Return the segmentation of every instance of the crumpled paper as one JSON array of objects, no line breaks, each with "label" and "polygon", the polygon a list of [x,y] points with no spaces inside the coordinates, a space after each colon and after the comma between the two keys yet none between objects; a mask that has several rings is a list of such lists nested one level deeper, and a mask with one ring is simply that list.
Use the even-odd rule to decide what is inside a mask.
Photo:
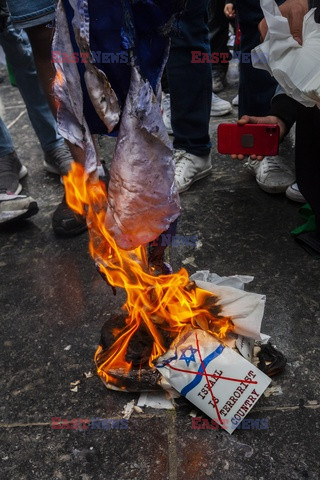
[{"label": "crumpled paper", "polygon": [[196,281],[196,284],[201,288],[217,295],[218,299],[217,304],[222,307],[221,315],[228,317],[231,317],[234,324],[234,333],[255,339],[260,340],[262,339],[260,334],[261,324],[264,312],[266,296],[263,295],[247,292],[231,287],[216,285],[208,282]]},{"label": "crumpled paper", "polygon": [[174,181],[174,163],[172,155],[172,147],[162,119],[160,106],[148,81],[143,79],[136,67],[132,67],[132,74],[130,87],[122,117],[116,146],[110,171],[110,181],[108,191],[108,208],[106,218],[106,226],[108,230],[114,237],[118,246],[124,249],[133,249],[142,244],[147,244],[168,229],[170,225],[180,214],[180,206],[178,193]]},{"label": "crumpled paper", "polygon": [[[237,342],[237,347],[242,355],[249,360],[251,359],[254,342],[250,340],[257,340],[261,343],[267,343],[271,336],[261,333],[261,325],[264,313],[266,297],[263,295],[244,291],[245,284],[252,282],[254,277],[246,275],[235,275],[222,277],[215,273],[212,273],[208,270],[194,272],[189,278],[194,281],[198,287],[214,293],[220,300],[216,303],[222,307],[222,315],[231,317],[235,327],[233,332],[238,335]],[[227,338],[226,342],[231,346],[231,342]]]},{"label": "crumpled paper", "polygon": [[319,72],[320,56],[320,24],[316,23],[314,17],[315,9],[311,9],[304,17],[302,37],[302,46],[292,37],[289,26],[288,20],[282,16],[277,4],[272,0],[260,0],[261,7],[263,11],[268,27],[268,32],[263,43],[252,50],[252,62],[254,67],[260,69],[268,71],[279,83],[288,95],[308,107],[316,105],[320,108],[320,76]]},{"label": "crumpled paper", "polygon": [[[53,87],[54,95],[58,99],[57,118],[58,132],[71,143],[78,146],[84,151],[85,159],[85,166],[88,173],[93,172],[97,166],[97,159],[96,152],[90,131],[84,116],[83,107],[83,97],[79,73],[76,63],[55,63],[57,74]],[[64,52],[71,56],[73,51],[68,25],[64,9],[61,0],[56,8],[56,19],[57,27],[55,30],[52,47],[53,51]]]},{"label": "crumpled paper", "polygon": [[212,273],[208,270],[201,270],[203,271],[198,271],[190,276],[190,279],[194,281],[201,281],[213,283],[213,284],[227,286],[244,290],[245,284],[252,282],[254,278],[253,276],[244,275],[240,275],[224,276],[222,277],[215,273]]}]

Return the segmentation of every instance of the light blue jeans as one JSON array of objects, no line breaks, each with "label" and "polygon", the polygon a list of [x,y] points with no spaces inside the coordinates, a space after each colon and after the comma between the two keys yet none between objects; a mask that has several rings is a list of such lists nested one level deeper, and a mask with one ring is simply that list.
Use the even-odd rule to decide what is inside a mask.
[{"label": "light blue jeans", "polygon": [[[16,82],[26,106],[30,120],[43,150],[49,151],[63,144],[63,138],[58,134],[56,123],[38,80],[33,58],[31,46],[26,34],[23,30],[15,28],[10,22],[4,32],[0,33],[0,45],[3,47],[7,60],[11,67],[15,77]],[[13,143],[9,132],[0,117],[0,157],[8,154],[14,151]]]}]

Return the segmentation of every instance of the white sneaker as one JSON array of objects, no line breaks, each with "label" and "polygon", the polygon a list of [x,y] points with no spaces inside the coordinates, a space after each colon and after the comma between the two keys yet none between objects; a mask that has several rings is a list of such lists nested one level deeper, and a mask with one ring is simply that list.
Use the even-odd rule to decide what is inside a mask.
[{"label": "white sneaker", "polygon": [[36,201],[31,197],[24,195],[19,195],[3,193],[0,193],[0,225],[4,224],[11,221],[24,218],[28,218],[34,215],[38,212],[38,206]]},{"label": "white sneaker", "polygon": [[249,159],[247,163],[245,164],[250,173],[254,175],[259,186],[263,190],[268,193],[278,193],[285,192],[289,185],[293,183],[295,178],[293,173],[285,166],[279,155],[274,157],[266,157],[261,161],[253,160]]},{"label": "white sneaker", "polygon": [[287,197],[288,198],[293,201],[301,203],[306,203],[306,199],[304,197],[301,193],[297,184],[298,183],[294,183],[287,188],[285,193]]},{"label": "white sneaker", "polygon": [[238,106],[239,104],[239,96],[237,93],[236,97],[233,98],[232,103],[233,106]]},{"label": "white sneaker", "polygon": [[163,121],[168,133],[169,134],[173,134],[173,132],[171,122],[171,110],[170,99],[170,95],[171,94],[167,93],[168,94],[162,93],[161,110]]},{"label": "white sneaker", "polygon": [[232,107],[230,103],[230,102],[224,100],[214,93],[212,93],[212,100],[210,116],[214,116],[214,117],[218,116],[222,116],[227,114],[231,112],[232,111]]},{"label": "white sneaker", "polygon": [[196,181],[201,179],[210,174],[212,167],[211,163],[210,154],[203,157],[201,157],[188,153],[183,150],[174,150],[175,170],[175,180],[179,194],[188,190],[191,185]]}]

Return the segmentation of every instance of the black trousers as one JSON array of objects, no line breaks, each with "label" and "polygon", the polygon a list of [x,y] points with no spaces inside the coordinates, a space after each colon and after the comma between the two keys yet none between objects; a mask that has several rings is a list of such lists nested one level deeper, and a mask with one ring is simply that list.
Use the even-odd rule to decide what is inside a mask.
[{"label": "black trousers", "polygon": [[178,22],[178,32],[172,37],[170,53],[167,65],[167,74],[171,99],[171,117],[174,136],[174,148],[181,149],[198,156],[205,156],[210,152],[211,144],[209,134],[209,126],[212,91],[212,72],[210,63],[192,63],[192,51],[202,52],[210,55],[210,49],[208,31],[208,0],[188,0],[186,9]]},{"label": "black trousers", "polygon": [[[229,26],[229,22],[224,13],[225,0],[210,0],[209,9],[209,35],[211,50],[211,52],[220,53],[225,53],[229,55],[226,59],[230,60],[230,51],[227,45],[228,41]],[[224,72],[228,71],[228,63],[219,63],[212,64],[212,69]]]},{"label": "black trousers", "polygon": [[310,204],[316,216],[318,232],[320,235],[320,111],[318,107],[308,108],[299,104],[297,108],[296,137],[295,153],[297,182],[300,190],[303,195]]},{"label": "black trousers", "polygon": [[[253,68],[251,60],[248,62],[240,61],[240,68],[239,97],[239,118],[244,114],[258,116],[264,116],[268,114],[270,108],[271,100],[275,92],[277,83],[271,75],[265,71]],[[236,0],[236,8],[241,34],[241,44],[240,49],[241,53],[251,53],[251,50],[261,43],[258,27],[259,22],[263,19],[263,14],[259,0]],[[282,0],[277,0],[277,4],[282,3]]]}]

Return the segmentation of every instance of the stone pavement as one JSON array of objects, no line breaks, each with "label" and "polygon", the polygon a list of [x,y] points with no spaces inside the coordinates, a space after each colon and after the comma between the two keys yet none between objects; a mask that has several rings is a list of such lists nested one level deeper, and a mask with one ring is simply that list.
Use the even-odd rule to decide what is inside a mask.
[{"label": "stone pavement", "polygon": [[[23,187],[38,200],[40,211],[36,216],[20,225],[3,228],[0,233],[1,303],[1,403],[0,407],[1,477],[5,480],[53,479],[98,480],[282,480],[319,479],[318,429],[319,425],[319,337],[316,332],[319,319],[319,264],[293,241],[288,232],[300,223],[297,206],[282,195],[271,196],[261,191],[241,163],[219,156],[213,147],[213,171],[211,176],[196,183],[182,198],[183,213],[179,222],[179,234],[198,235],[200,241],[198,249],[189,247],[171,248],[172,264],[177,271],[184,259],[190,274],[199,269],[208,269],[221,275],[246,274],[256,277],[247,290],[267,294],[267,301],[263,331],[271,335],[274,343],[288,358],[287,371],[273,380],[277,395],[262,398],[249,416],[256,419],[268,418],[269,428],[264,430],[238,430],[231,436],[224,431],[191,429],[190,404],[180,399],[175,410],[155,410],[148,408],[130,418],[127,429],[103,430],[55,430],[51,428],[51,417],[71,418],[120,418],[124,405],[139,395],[108,391],[96,376],[84,380],[83,373],[94,370],[93,357],[102,325],[124,303],[123,291],[114,297],[96,271],[88,252],[86,234],[72,239],[56,239],[51,228],[51,215],[61,198],[63,190],[57,178],[46,173],[42,166],[42,153],[25,112],[11,128],[17,151],[30,172]],[[10,87],[7,80],[0,88],[2,104],[1,113],[8,124],[25,110],[17,89]],[[114,141],[105,138],[102,142],[105,158],[110,158]],[[216,125],[224,119],[215,119],[210,127],[215,144]],[[70,382],[81,379],[77,393],[70,390]],[[236,91],[233,87],[222,95],[231,101]],[[237,117],[235,111],[225,119],[231,121]],[[289,148],[287,157],[293,156]]]}]

